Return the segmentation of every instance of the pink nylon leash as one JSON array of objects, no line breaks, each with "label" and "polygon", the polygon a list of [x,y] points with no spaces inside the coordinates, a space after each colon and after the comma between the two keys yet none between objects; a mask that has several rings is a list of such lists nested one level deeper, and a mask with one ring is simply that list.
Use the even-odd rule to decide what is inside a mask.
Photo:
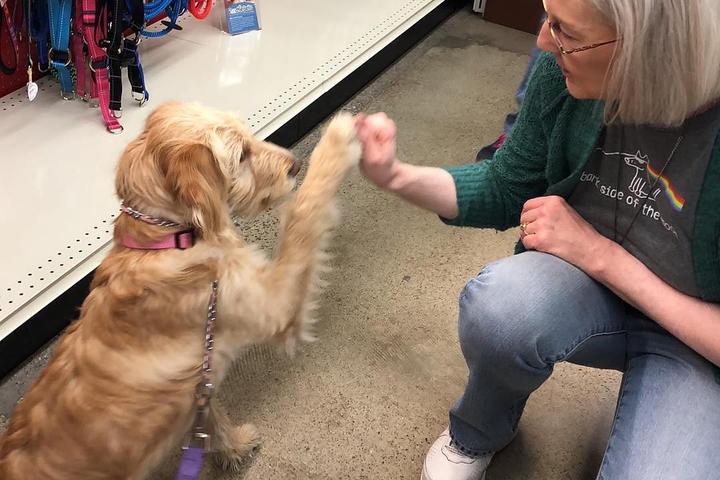
[{"label": "pink nylon leash", "polygon": [[[110,99],[109,92],[108,60],[106,52],[99,46],[99,42],[103,41],[107,34],[107,14],[104,8],[98,18],[96,11],[96,0],[76,0],[76,11],[83,14],[76,13],[76,18],[78,22],[77,28],[81,29],[89,60],[89,65],[91,80],[91,98],[96,99],[104,122],[108,132],[115,134],[121,133],[123,129],[114,113],[109,108]],[[82,74],[78,71],[78,80],[82,76],[84,85],[85,63],[83,60]]]}]

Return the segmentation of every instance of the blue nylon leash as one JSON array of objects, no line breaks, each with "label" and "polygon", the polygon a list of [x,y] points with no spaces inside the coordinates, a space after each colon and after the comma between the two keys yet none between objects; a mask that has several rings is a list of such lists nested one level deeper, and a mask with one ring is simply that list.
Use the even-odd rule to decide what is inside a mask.
[{"label": "blue nylon leash", "polygon": [[28,0],[31,11],[30,33],[37,48],[38,62],[38,68],[40,72],[47,72],[49,65],[48,53],[49,49],[48,41],[50,28],[49,23],[47,0]]},{"label": "blue nylon leash", "polygon": [[146,23],[164,13],[168,16],[168,20],[160,22],[167,26],[161,30],[148,30],[144,28],[141,33],[147,37],[154,38],[161,37],[168,34],[173,30],[181,30],[182,28],[177,25],[178,18],[187,11],[187,0],[156,0],[145,4],[145,17]]},{"label": "blue nylon leash", "polygon": [[51,46],[48,56],[50,64],[57,72],[61,87],[61,94],[64,99],[69,100],[74,99],[74,91],[72,73],[72,66],[71,57],[68,48],[69,44],[72,4],[72,0],[48,0],[48,14],[49,18]]}]

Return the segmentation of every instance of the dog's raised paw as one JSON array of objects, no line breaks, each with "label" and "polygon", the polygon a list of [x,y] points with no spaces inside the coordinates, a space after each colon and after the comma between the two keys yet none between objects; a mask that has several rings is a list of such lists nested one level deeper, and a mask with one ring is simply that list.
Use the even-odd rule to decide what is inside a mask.
[{"label": "dog's raised paw", "polygon": [[345,147],[346,151],[346,160],[350,166],[358,166],[362,153],[362,147],[356,135],[356,130],[354,118],[349,112],[341,112],[332,119],[326,130],[326,136],[334,142],[336,142],[337,146]]}]

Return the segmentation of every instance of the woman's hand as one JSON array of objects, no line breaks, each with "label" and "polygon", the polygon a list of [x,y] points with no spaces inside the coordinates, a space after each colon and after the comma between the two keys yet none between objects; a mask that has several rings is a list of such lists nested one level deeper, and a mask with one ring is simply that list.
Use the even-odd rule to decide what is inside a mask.
[{"label": "woman's hand", "polygon": [[397,175],[400,164],[396,157],[396,135],[397,131],[395,123],[384,113],[377,113],[368,116],[361,114],[356,116],[357,135],[362,144],[364,153],[360,168],[364,175],[379,187],[383,189],[388,189],[389,185]]},{"label": "woman's hand", "polygon": [[571,207],[561,196],[547,196],[529,200],[525,204],[520,218],[521,224],[521,241],[527,249],[548,253],[556,256],[576,266],[591,276],[596,271],[601,260],[613,242],[600,234]]},{"label": "woman's hand", "polygon": [[720,305],[689,296],[677,290],[655,274],[639,260],[619,245],[601,235],[559,196],[533,198],[525,204],[521,216],[521,239],[526,248],[552,254],[574,265],[608,288],[628,303],[641,311],[687,345],[716,365],[720,367]]}]

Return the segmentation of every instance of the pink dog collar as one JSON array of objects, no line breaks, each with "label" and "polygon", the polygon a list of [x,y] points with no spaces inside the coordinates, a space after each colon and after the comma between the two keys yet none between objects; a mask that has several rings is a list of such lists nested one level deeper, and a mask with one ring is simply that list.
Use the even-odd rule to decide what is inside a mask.
[{"label": "pink dog collar", "polygon": [[[124,236],[121,240],[121,244],[127,248],[143,250],[186,249],[192,247],[195,242],[195,232],[191,229],[186,229],[163,237],[159,240],[153,243],[147,244],[143,244],[128,235]],[[173,221],[148,215],[124,204],[123,202],[120,209],[122,213],[142,222],[153,225],[164,227],[182,227],[184,226]]]},{"label": "pink dog collar", "polygon": [[195,242],[195,238],[194,231],[190,230],[186,230],[165,236],[153,243],[147,244],[143,244],[128,236],[123,237],[121,244],[129,249],[150,250],[178,249],[183,250],[192,247]]}]

